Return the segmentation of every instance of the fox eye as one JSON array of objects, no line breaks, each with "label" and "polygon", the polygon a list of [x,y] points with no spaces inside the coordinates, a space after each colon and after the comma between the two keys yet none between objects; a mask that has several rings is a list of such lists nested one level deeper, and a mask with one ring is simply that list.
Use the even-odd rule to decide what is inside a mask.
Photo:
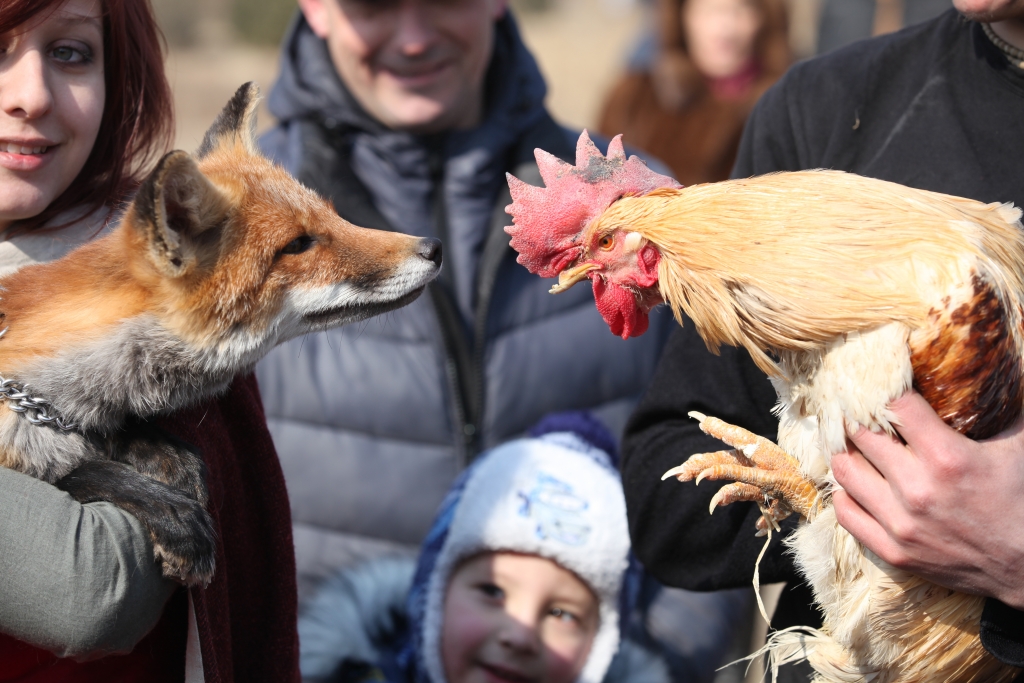
[{"label": "fox eye", "polygon": [[280,250],[279,254],[287,254],[289,255],[302,253],[308,250],[314,243],[314,239],[308,235],[303,235],[292,240]]},{"label": "fox eye", "polygon": [[598,247],[603,250],[607,250],[611,249],[614,243],[614,238],[610,235],[606,235],[600,239],[598,243]]}]

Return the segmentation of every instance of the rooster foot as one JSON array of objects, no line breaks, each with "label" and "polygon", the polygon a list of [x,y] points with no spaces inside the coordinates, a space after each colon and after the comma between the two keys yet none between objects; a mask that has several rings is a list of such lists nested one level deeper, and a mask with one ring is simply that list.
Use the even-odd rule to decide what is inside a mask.
[{"label": "rooster foot", "polygon": [[711,500],[710,510],[739,501],[754,501],[761,507],[762,516],[757,523],[758,535],[764,535],[770,527],[778,529],[778,522],[795,512],[808,519],[817,511],[819,496],[816,486],[802,475],[797,460],[771,441],[719,419],[691,411],[690,416],[699,420],[702,431],[721,440],[734,448],[733,450],[694,454],[685,463],[666,472],[661,479],[676,477],[679,481],[728,479],[735,481],[720,489]]}]

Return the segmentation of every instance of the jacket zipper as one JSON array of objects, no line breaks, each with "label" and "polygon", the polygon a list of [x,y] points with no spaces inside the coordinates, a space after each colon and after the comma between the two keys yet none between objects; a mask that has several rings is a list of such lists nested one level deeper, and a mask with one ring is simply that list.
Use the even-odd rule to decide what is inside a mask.
[{"label": "jacket zipper", "polygon": [[[442,269],[442,282],[433,286],[432,298],[441,326],[446,354],[446,369],[453,402],[453,411],[455,418],[457,461],[460,470],[471,463],[479,453],[483,444],[482,422],[484,415],[486,383],[485,370],[486,338],[490,305],[499,269],[509,248],[509,238],[502,228],[507,221],[504,208],[512,199],[506,186],[497,199],[477,271],[477,299],[471,333],[469,338],[454,298],[454,269],[450,269],[446,279]],[[443,191],[443,162],[437,161],[434,168],[434,213],[437,236],[444,242],[448,237],[448,223]]]},{"label": "jacket zipper", "polygon": [[[482,381],[475,378],[481,374],[477,367],[475,347],[481,346],[482,340],[468,338],[455,298],[454,268],[443,268],[438,282],[431,283],[429,289],[439,324],[445,352],[445,369],[452,401],[452,409],[454,420],[456,460],[458,469],[462,469],[474,459],[479,450],[478,426],[480,413],[474,385]],[[430,166],[433,189],[433,219],[435,234],[444,243],[448,243],[449,230],[444,190],[444,160],[440,148],[431,149]]]}]

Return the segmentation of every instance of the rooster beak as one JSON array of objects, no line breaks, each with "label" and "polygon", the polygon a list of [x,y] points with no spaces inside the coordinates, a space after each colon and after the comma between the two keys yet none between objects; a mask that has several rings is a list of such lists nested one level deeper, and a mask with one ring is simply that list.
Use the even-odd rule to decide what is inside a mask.
[{"label": "rooster beak", "polygon": [[562,271],[558,277],[558,283],[550,288],[549,293],[556,294],[564,292],[580,281],[588,277],[589,272],[601,268],[599,264],[590,262],[581,264]]}]

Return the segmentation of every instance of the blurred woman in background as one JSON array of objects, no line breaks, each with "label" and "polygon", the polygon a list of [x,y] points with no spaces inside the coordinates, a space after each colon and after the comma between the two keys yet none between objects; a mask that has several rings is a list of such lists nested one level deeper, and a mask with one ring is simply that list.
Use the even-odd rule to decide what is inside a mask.
[{"label": "blurred woman in background", "polygon": [[723,180],[729,176],[746,118],[760,95],[783,74],[790,62],[785,11],[781,0],[656,0],[658,50],[647,70],[627,72],[610,91],[600,118],[599,131],[608,136],[623,133],[626,143],[646,150],[666,162],[680,182],[686,185]]}]

